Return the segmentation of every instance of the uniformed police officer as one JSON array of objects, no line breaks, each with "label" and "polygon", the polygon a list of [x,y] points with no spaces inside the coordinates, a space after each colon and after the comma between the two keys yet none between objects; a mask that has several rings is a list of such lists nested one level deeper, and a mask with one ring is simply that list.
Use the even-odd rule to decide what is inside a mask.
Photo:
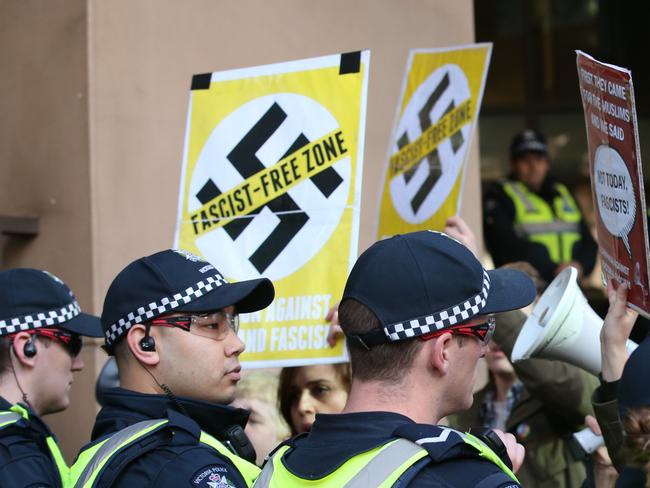
[{"label": "uniformed police officer", "polygon": [[303,486],[363,488],[399,486],[494,487],[520,487],[514,474],[523,459],[523,447],[515,442],[512,435],[492,431],[480,433],[498,452],[476,437],[436,425],[442,417],[469,407],[472,402],[472,391],[477,361],[484,353],[494,329],[493,313],[526,306],[535,296],[535,289],[529,277],[516,270],[486,271],[468,249],[445,234],[423,231],[394,237],[377,242],[359,257],[348,279],[338,311],[340,323],[348,342],[352,373],[351,391],[342,415],[318,414],[308,436],[295,438],[279,448],[263,469],[255,487],[289,488]]},{"label": "uniformed police officer", "polygon": [[496,266],[516,261],[527,261],[536,268],[544,280],[549,282],[562,270],[569,265],[577,268],[581,274],[587,275],[594,269],[597,247],[583,219],[579,207],[566,186],[552,180],[549,176],[550,162],[545,137],[530,129],[518,134],[513,138],[510,149],[511,172],[507,181],[489,187],[484,197],[484,228],[486,244]]},{"label": "uniformed police officer", "polygon": [[45,271],[34,269],[13,269],[0,272],[0,487],[62,487],[68,482],[68,469],[57,445],[55,437],[40,417],[66,409],[69,404],[69,394],[74,374],[85,366],[79,355],[82,345],[81,336],[100,337],[102,333],[99,319],[83,313],[70,289],[59,279]]},{"label": "uniformed police officer", "polygon": [[136,260],[121,271],[108,289],[101,318],[108,352],[115,355],[121,387],[106,391],[93,431],[91,443],[82,449],[72,468],[71,486],[157,487],[229,488],[250,486],[260,470],[254,465],[255,453],[243,431],[248,415],[246,411],[226,406],[234,399],[236,385],[240,377],[239,355],[245,348],[238,336],[238,313],[262,310],[274,299],[273,284],[267,278],[229,284],[214,266],[185,251],[167,250]]}]

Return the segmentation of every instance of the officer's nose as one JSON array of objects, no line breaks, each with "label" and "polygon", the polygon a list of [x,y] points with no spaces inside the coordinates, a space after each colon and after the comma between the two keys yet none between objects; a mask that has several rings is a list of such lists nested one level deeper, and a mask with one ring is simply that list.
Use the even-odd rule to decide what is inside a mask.
[{"label": "officer's nose", "polygon": [[77,355],[76,357],[72,358],[71,367],[71,371],[75,372],[77,371],[81,371],[85,366],[83,359],[82,360],[81,355]]},{"label": "officer's nose", "polygon": [[233,356],[239,356],[245,349],[245,344],[233,330],[230,330],[228,334],[229,334],[226,340],[227,341],[225,349],[225,352],[228,357]]}]

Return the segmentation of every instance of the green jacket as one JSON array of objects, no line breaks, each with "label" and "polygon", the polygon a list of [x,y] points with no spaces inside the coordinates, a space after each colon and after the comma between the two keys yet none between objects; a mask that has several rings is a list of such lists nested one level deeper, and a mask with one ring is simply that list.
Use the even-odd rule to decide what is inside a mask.
[{"label": "green jacket", "polygon": [[624,430],[619,414],[618,401],[616,397],[616,390],[619,382],[615,382],[607,383],[603,382],[594,392],[592,398],[592,403],[596,418],[601,428],[607,449],[611,459],[616,469],[620,474],[625,466],[625,460],[623,456],[622,450],[624,442]]},{"label": "green jacket", "polygon": [[[586,476],[584,463],[574,460],[568,449],[567,441],[572,433],[582,429],[585,415],[591,413],[590,397],[598,382],[596,378],[578,368],[562,362],[539,359],[529,359],[514,364],[516,374],[524,387],[506,422],[506,430],[512,433],[526,448],[525,462],[517,474],[522,486],[544,488],[565,488],[580,487]],[[522,312],[516,311],[498,314],[494,340],[509,357],[525,316]],[[495,386],[490,382],[484,389],[476,393],[471,409],[450,419],[451,426],[462,430],[481,425],[484,409],[483,405],[486,393]]]}]

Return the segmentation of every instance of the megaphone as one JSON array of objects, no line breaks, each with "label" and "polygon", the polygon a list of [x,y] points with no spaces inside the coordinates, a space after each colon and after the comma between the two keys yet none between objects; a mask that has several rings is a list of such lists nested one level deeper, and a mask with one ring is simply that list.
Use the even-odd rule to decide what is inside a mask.
[{"label": "megaphone", "polygon": [[[579,367],[595,375],[601,373],[600,331],[604,322],[588,304],[577,283],[578,271],[572,267],[566,267],[551,283],[542,295],[520,331],[512,351],[511,360],[515,362],[533,357],[560,360]],[[628,339],[627,348],[629,353],[636,349],[637,345]]]}]

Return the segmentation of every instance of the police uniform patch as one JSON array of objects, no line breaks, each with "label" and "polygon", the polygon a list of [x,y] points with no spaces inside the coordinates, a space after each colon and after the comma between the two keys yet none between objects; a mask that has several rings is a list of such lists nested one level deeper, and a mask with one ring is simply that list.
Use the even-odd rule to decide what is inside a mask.
[{"label": "police uniform patch", "polygon": [[230,480],[230,476],[226,467],[222,465],[211,465],[203,468],[195,473],[191,478],[192,486],[207,488],[235,488],[236,484]]},{"label": "police uniform patch", "polygon": [[181,249],[173,249],[172,251],[182,256],[186,259],[190,261],[195,262],[203,261],[200,257],[188,251]]}]

